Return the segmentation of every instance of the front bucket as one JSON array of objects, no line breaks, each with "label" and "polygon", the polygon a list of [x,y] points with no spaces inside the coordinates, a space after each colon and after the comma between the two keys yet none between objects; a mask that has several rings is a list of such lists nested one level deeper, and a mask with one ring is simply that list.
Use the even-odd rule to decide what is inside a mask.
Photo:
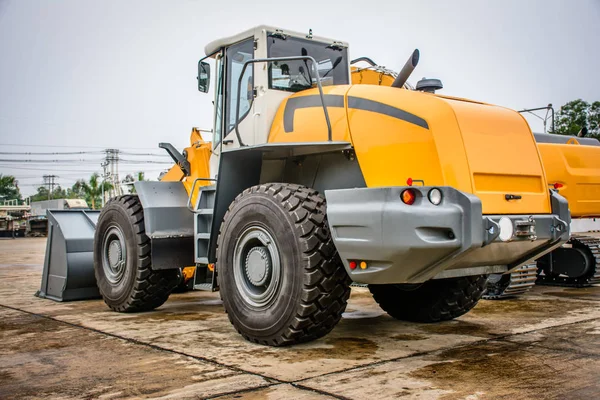
[{"label": "front bucket", "polygon": [[100,211],[84,210],[46,210],[49,223],[47,245],[41,287],[36,296],[57,301],[68,301],[101,298],[97,287],[94,272],[93,251],[94,233]]}]

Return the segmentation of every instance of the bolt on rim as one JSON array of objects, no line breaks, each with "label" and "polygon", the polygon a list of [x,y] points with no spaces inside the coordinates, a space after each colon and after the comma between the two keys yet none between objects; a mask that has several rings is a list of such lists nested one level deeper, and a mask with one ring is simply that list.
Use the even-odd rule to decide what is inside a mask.
[{"label": "bolt on rim", "polygon": [[102,249],[102,264],[105,277],[112,284],[117,284],[122,280],[125,273],[125,269],[127,257],[127,253],[124,234],[119,226],[113,225],[108,229],[104,238]]},{"label": "bolt on rim", "polygon": [[281,265],[278,248],[272,235],[265,229],[259,226],[251,226],[244,231],[235,244],[234,259],[234,278],[237,290],[248,305],[257,308],[265,308],[272,303],[278,291],[281,275]]}]

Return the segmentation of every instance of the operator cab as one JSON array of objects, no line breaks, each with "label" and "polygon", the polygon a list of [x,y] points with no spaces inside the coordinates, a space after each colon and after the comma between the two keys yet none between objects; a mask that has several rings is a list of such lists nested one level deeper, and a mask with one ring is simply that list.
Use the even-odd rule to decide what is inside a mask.
[{"label": "operator cab", "polygon": [[[234,36],[213,41],[205,47],[205,57],[198,62],[198,89],[206,94],[210,86],[211,71],[210,64],[214,64],[213,78],[216,83],[214,90],[214,121],[212,142],[213,150],[210,163],[211,176],[217,171],[218,160],[221,152],[244,146],[262,144],[267,142],[272,123],[279,106],[284,99],[300,91],[320,86],[345,85],[350,84],[350,73],[348,57],[347,43],[315,36],[310,32],[304,34],[266,26],[259,26]],[[312,57],[317,62],[314,67],[308,57]],[[298,57],[298,59],[280,60],[284,57]],[[235,130],[237,120],[239,135]]]}]

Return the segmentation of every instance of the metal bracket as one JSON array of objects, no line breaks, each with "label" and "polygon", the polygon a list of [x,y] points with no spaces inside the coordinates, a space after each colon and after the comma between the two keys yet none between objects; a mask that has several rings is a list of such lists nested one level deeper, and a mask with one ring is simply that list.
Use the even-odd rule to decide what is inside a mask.
[{"label": "metal bracket", "polygon": [[518,239],[527,239],[533,241],[537,239],[536,228],[535,230],[536,223],[533,216],[529,216],[529,218],[525,220],[514,221],[514,236]]},{"label": "metal bracket", "polygon": [[564,232],[564,231],[569,229],[569,225],[567,223],[560,219],[556,217],[554,217],[552,222],[551,231],[553,239],[558,239]]},{"label": "metal bracket", "polygon": [[484,223],[484,231],[485,236],[483,246],[485,246],[493,242],[500,234],[500,225],[488,217],[484,217],[483,221]]}]

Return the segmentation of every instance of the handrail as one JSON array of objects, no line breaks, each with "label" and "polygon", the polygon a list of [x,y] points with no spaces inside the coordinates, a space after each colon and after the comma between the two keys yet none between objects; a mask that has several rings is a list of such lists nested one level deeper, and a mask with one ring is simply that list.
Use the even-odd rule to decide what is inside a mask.
[{"label": "handrail", "polygon": [[195,214],[196,214],[196,211],[191,204],[195,188],[198,181],[216,181],[216,179],[208,178],[196,178],[193,183],[191,188],[189,197],[188,198],[187,207],[189,211]]},{"label": "handrail", "polygon": [[314,73],[315,73],[317,81],[317,85],[323,108],[328,130],[328,141],[332,141],[332,130],[329,115],[326,107],[325,100],[316,61],[312,56],[290,56],[288,57],[278,57],[247,60],[244,64],[238,81],[236,109],[236,117],[235,128],[236,136],[241,147],[242,146],[246,146],[242,141],[239,131],[239,114],[241,94],[241,85],[243,76],[248,65],[260,62],[289,61],[300,60],[307,60],[311,61],[311,65]]}]

